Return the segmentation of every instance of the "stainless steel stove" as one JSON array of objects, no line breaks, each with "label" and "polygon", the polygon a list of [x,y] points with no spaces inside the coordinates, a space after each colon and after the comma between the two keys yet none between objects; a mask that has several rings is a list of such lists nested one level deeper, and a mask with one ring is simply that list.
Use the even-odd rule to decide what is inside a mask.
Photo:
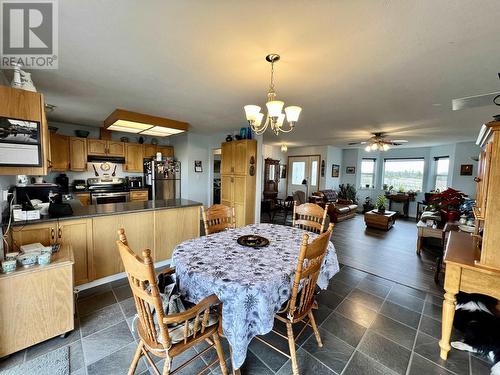
[{"label": "stainless steel stove", "polygon": [[87,184],[90,192],[92,204],[101,204],[112,203],[129,202],[129,190],[125,178],[105,177],[101,177],[99,178],[91,178],[87,179]]}]

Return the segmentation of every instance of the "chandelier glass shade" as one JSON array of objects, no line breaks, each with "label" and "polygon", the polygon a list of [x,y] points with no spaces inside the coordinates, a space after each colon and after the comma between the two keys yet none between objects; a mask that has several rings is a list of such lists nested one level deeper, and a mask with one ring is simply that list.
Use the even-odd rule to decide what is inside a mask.
[{"label": "chandelier glass shade", "polygon": [[365,151],[369,152],[372,151],[387,151],[391,148],[390,147],[387,143],[381,142],[371,142],[373,143],[369,143],[365,148]]},{"label": "chandelier glass shade", "polygon": [[[244,106],[245,115],[251,129],[258,135],[263,134],[269,126],[275,134],[292,132],[299,118],[302,108],[298,106],[289,106],[284,108],[284,102],[276,99],[276,93],[274,83],[274,63],[280,60],[280,56],[276,54],[271,54],[266,56],[266,60],[271,64],[271,77],[269,90],[267,94],[267,100],[266,104],[267,114],[264,121],[264,115],[261,111],[261,107],[256,105],[248,105]],[[288,127],[284,127],[285,118],[288,123]]]}]

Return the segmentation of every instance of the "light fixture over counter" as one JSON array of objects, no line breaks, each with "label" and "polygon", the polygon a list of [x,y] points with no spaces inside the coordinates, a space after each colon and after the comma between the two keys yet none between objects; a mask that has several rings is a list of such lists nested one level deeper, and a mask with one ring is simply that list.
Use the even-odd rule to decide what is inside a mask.
[{"label": "light fixture over counter", "polygon": [[157,137],[164,137],[181,133],[187,131],[189,127],[189,123],[169,119],[120,109],[115,109],[104,121],[104,128],[108,130],[138,134]]}]

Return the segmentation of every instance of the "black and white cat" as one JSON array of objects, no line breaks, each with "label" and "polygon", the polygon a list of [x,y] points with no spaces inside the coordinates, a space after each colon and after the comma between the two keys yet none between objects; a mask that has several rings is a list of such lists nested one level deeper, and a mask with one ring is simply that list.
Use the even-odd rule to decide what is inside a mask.
[{"label": "black and white cat", "polygon": [[456,349],[486,356],[493,364],[491,371],[491,375],[500,375],[500,317],[496,316],[494,312],[497,300],[490,297],[478,294],[469,294],[460,292],[457,296],[457,301],[454,322],[454,327],[465,335],[463,340],[451,342],[451,346]]}]

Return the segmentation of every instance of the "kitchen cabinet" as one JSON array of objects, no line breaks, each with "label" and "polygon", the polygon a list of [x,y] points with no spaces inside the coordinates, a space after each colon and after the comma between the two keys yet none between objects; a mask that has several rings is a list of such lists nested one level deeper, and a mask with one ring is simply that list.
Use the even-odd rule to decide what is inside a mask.
[{"label": "kitchen cabinet", "polygon": [[171,259],[174,248],[181,242],[198,237],[200,232],[200,206],[192,207],[155,211],[155,248],[154,258],[155,262]]},{"label": "kitchen cabinet", "polygon": [[74,193],[75,196],[80,202],[83,206],[87,206],[91,204],[91,200],[90,193],[88,192],[84,192],[80,193]]},{"label": "kitchen cabinet", "polygon": [[58,222],[56,221],[38,224],[30,224],[23,227],[19,231],[15,226],[12,230],[12,242],[14,249],[18,250],[22,244],[40,243],[45,246],[53,245],[57,243],[70,245],[73,249],[75,264],[75,284],[79,285],[90,281],[89,257],[92,252],[92,232],[91,219],[81,219],[79,220],[66,220]]},{"label": "kitchen cabinet", "polygon": [[142,144],[126,143],[125,150],[125,163],[122,170],[129,172],[143,172],[144,148]]},{"label": "kitchen cabinet", "polygon": [[149,192],[147,189],[142,189],[144,190],[131,190],[130,193],[130,201],[146,201],[148,200]]},{"label": "kitchen cabinet", "polygon": [[67,136],[54,133],[50,133],[50,153],[51,171],[58,171],[63,172],[68,170],[70,166],[70,150],[69,137]]},{"label": "kitchen cabinet", "polygon": [[149,158],[156,157],[156,153],[159,152],[162,154],[162,157],[173,157],[174,155],[174,150],[172,146],[163,146],[159,145],[145,144],[144,147],[144,158]]},{"label": "kitchen cabinet", "polygon": [[50,162],[50,144],[48,127],[45,115],[43,94],[37,93],[5,86],[0,86],[0,117],[4,117],[37,122],[40,124],[40,135],[41,145],[40,166],[0,166],[0,175],[47,175]]},{"label": "kitchen cabinet", "polygon": [[97,139],[87,139],[87,149],[88,155],[97,156],[123,157],[125,154],[125,143],[116,141],[105,140]]},{"label": "kitchen cabinet", "polygon": [[34,243],[40,243],[45,246],[48,246],[56,243],[57,222],[52,222],[36,224],[30,224],[20,228],[16,227],[12,227],[12,247],[17,251],[20,247],[22,245]]},{"label": "kitchen cabinet", "polygon": [[147,248],[152,250],[152,254],[154,259],[154,214],[151,210],[150,212],[136,213],[98,217],[93,218],[92,230],[93,232],[93,253],[92,257],[93,269],[93,280],[125,271],[116,246],[117,234],[117,229],[124,228],[127,235],[130,248],[134,250],[136,254],[141,255],[142,251]]},{"label": "kitchen cabinet", "polygon": [[87,171],[87,142],[85,138],[75,137],[69,137],[69,151],[70,159],[69,166],[71,171]]},{"label": "kitchen cabinet", "polygon": [[256,140],[241,140],[237,141],[226,142],[221,145],[221,203],[227,206],[234,207],[236,219],[236,226],[239,227],[253,223],[255,220],[255,211],[256,179],[255,175],[256,169]]},{"label": "kitchen cabinet", "polygon": [[1,334],[0,347],[0,357],[3,357],[52,338],[74,330],[73,258],[72,249],[68,246],[62,246],[59,252],[54,254],[49,265],[19,269],[9,274],[0,274],[0,293],[2,300],[0,307],[0,330]]},{"label": "kitchen cabinet", "polygon": [[74,257],[74,275],[75,285],[80,285],[90,281],[91,270],[90,268],[92,263],[88,260],[92,257],[92,219],[83,219],[79,220],[67,220],[58,222],[57,238],[57,242],[64,246],[71,246]]}]

